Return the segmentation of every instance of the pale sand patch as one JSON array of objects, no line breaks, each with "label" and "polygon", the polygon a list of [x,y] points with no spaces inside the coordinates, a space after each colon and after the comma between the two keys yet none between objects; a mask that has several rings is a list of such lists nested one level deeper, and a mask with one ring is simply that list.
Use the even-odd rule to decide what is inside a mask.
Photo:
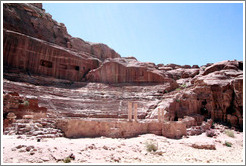
[{"label": "pale sand patch", "polygon": [[[3,163],[57,163],[55,162],[64,163],[56,160],[63,159],[73,153],[76,159],[71,161],[71,163],[108,163],[112,162],[129,163],[206,163],[235,163],[242,164],[244,159],[243,146],[243,132],[235,132],[235,138],[228,137],[226,134],[222,133],[216,138],[207,137],[205,133],[198,136],[192,136],[178,140],[172,139],[168,139],[162,136],[158,136],[151,134],[145,134],[137,137],[125,139],[119,138],[107,138],[103,137],[93,138],[67,139],[69,138],[49,138],[43,139],[38,143],[36,139],[26,138],[17,139],[17,136],[8,136],[4,135],[2,138],[3,150]],[[197,141],[211,143],[216,145],[216,150],[195,149],[189,146]],[[146,151],[145,142],[151,139],[158,144],[158,153],[151,153]],[[33,145],[34,147],[30,152],[26,151],[26,146],[19,149],[15,148],[19,145],[24,145],[28,146]],[[232,142],[232,147],[228,147],[223,145],[226,140]],[[29,154],[34,151],[34,154]]]}]

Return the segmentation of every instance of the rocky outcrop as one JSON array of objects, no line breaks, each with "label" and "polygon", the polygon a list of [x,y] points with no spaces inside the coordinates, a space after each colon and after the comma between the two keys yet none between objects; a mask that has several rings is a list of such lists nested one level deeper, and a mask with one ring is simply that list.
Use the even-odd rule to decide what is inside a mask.
[{"label": "rocky outcrop", "polygon": [[24,135],[38,139],[47,138],[52,138],[64,136],[63,132],[59,129],[57,129],[55,125],[56,121],[56,119],[45,118],[35,119],[29,119],[23,118],[25,119],[17,119],[9,126],[4,128],[4,134],[9,135]]},{"label": "rocky outcrop", "polygon": [[52,43],[56,44],[67,49],[74,50],[72,51],[83,53],[96,58],[103,60],[107,58],[111,58],[120,57],[120,55],[114,51],[114,50],[103,44],[97,43],[99,44],[94,44],[86,42],[79,38],[75,38],[68,34],[66,27],[63,23],[59,23],[53,19],[51,15],[45,12],[46,11],[42,8],[42,4],[34,3],[3,3],[3,28],[9,30],[23,34]]},{"label": "rocky outcrop", "polygon": [[201,73],[193,78],[191,86],[187,87],[181,87],[177,89],[173,93],[164,94],[163,99],[158,105],[154,111],[148,116],[151,118],[157,117],[157,112],[158,108],[163,108],[166,110],[165,115],[166,120],[174,120],[180,118],[184,118],[184,116],[190,116],[196,114],[201,114],[205,116],[205,118],[211,118],[215,121],[226,122],[233,126],[242,127],[243,110],[242,97],[243,79],[242,62],[238,61],[224,61],[210,65]]},{"label": "rocky outcrop", "polygon": [[4,93],[3,96],[3,111],[4,119],[8,119],[8,115],[10,114],[14,114],[15,118],[22,118],[26,115],[32,115],[32,117],[36,119],[42,117],[46,117],[47,108],[43,107],[40,107],[38,104],[38,99],[36,98],[28,98],[20,96],[19,95],[19,94],[15,92],[12,92],[8,93]]},{"label": "rocky outcrop", "polygon": [[63,134],[60,129],[56,129],[55,122],[56,120],[49,117],[47,112],[47,108],[45,107],[40,107],[39,104],[39,100],[36,98],[29,98],[22,96],[21,96],[16,92],[4,92],[3,97],[3,128],[4,134],[13,135],[13,134],[18,135],[22,135],[33,136],[37,138],[51,138],[63,136]]},{"label": "rocky outcrop", "polygon": [[164,73],[170,77],[168,78],[172,78],[176,80],[177,80],[181,78],[192,78],[199,74],[199,69],[195,68],[189,69],[180,68],[173,70],[169,70],[165,72]]},{"label": "rocky outcrop", "polygon": [[143,63],[131,58],[116,58],[112,59],[108,59],[98,68],[93,70],[88,73],[87,77],[89,81],[97,82],[112,83],[170,83],[173,89],[177,88],[177,83],[172,79],[168,78],[155,68],[155,65],[152,63]]}]

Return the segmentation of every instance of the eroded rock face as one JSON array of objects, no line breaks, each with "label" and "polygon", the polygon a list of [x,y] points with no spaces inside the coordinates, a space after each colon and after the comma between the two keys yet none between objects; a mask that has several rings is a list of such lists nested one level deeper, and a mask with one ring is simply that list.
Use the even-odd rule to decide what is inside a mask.
[{"label": "eroded rock face", "polygon": [[164,72],[166,74],[171,78],[175,79],[176,80],[180,79],[181,78],[192,78],[199,74],[199,69],[195,68],[189,69],[191,68],[186,69],[182,68],[177,68],[179,69],[171,70]]},{"label": "eroded rock face", "polygon": [[38,104],[38,99],[36,98],[28,98],[21,96],[16,92],[10,92],[8,93],[4,92],[3,97],[3,129],[4,131],[16,121],[16,119],[21,119],[26,117],[29,116],[29,118],[33,119],[37,119],[46,117],[47,110],[48,109],[44,107],[40,107]]},{"label": "eroded rock face", "polygon": [[56,78],[65,79],[73,81],[82,81],[85,79],[85,75],[92,69],[99,67],[99,60],[89,57],[84,54],[80,54],[63,48],[57,45],[53,44],[22,34],[8,30],[4,30],[4,43],[3,41],[4,49],[3,51],[4,55],[4,65],[9,67],[13,67],[17,68],[22,69],[29,74],[35,73],[43,75],[52,76]]},{"label": "eroded rock face", "polygon": [[34,98],[28,98],[20,96],[19,95],[19,94],[15,92],[12,92],[8,93],[4,93],[3,96],[3,109],[4,119],[6,119],[10,113],[14,113],[15,116],[16,114],[16,118],[23,118],[23,116],[28,115],[34,115],[33,118],[37,115],[38,116],[46,116],[47,108],[43,107],[40,107],[38,104],[38,99]]},{"label": "eroded rock face", "polygon": [[47,13],[42,8],[42,4],[36,3],[3,3],[3,25],[4,29],[5,29],[17,32],[52,43],[56,44],[60,46],[74,51],[83,53],[88,54],[93,57],[103,60],[107,58],[111,58],[120,57],[120,55],[114,51],[114,50],[103,44],[94,44],[86,42],[81,39],[77,38],[73,38],[72,36],[68,34],[66,27],[63,23],[58,23],[57,21],[53,20],[51,15]]},{"label": "eroded rock face", "polygon": [[[9,90],[13,90],[27,96],[37,96],[41,105],[46,107],[59,115],[59,117],[80,117],[103,118],[127,118],[128,108],[128,102],[138,103],[138,118],[143,119],[153,108],[152,106],[157,104],[161,98],[164,91],[171,89],[170,84],[167,83],[163,84],[144,84],[140,85],[136,84],[110,84],[77,82],[70,84],[64,80],[49,78],[44,78],[41,76],[32,76],[32,79],[27,75],[21,73],[19,74],[5,73],[3,77],[14,80],[11,81],[4,79],[4,89]],[[22,82],[14,82],[17,80]]]},{"label": "eroded rock face", "polygon": [[185,136],[187,134],[186,129],[186,124],[182,122],[177,122],[171,121],[173,122],[164,123],[163,126],[162,131],[162,135],[168,138],[174,138],[179,139],[183,137],[181,136]]},{"label": "eroded rock face", "polygon": [[137,60],[129,58],[116,58],[112,59],[109,59],[104,62],[100,67],[94,70],[90,71],[90,72],[87,76],[88,80],[91,81],[95,82],[114,83],[170,83],[170,84],[174,90],[177,86],[177,83],[172,79],[168,78],[155,68],[155,65],[151,63],[146,63],[138,62]]},{"label": "eroded rock face", "polygon": [[238,126],[242,128],[242,119],[243,111],[242,98],[243,76],[242,66],[240,61],[224,61],[210,65],[201,73],[193,78],[192,85],[186,87],[182,87],[171,93],[164,94],[163,99],[158,105],[154,111],[148,116],[151,118],[156,118],[158,108],[163,108],[166,110],[165,115],[166,120],[172,120],[196,114],[201,114],[205,116],[205,118],[211,118],[216,121],[225,122],[229,123],[233,126]]}]

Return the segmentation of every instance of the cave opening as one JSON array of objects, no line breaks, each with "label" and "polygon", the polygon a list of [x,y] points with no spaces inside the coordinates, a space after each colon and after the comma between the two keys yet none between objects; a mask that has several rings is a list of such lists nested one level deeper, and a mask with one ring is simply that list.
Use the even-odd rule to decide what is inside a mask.
[{"label": "cave opening", "polygon": [[75,70],[79,71],[80,69],[80,67],[79,66],[75,66]]},{"label": "cave opening", "polygon": [[3,113],[3,119],[7,119],[8,112],[4,112],[6,113]]},{"label": "cave opening", "polygon": [[232,97],[230,105],[226,110],[226,113],[229,114],[233,114],[235,111],[234,104],[235,96],[235,92],[233,92],[232,95]]},{"label": "cave opening", "polygon": [[174,121],[178,121],[178,117],[176,116],[175,115]]}]

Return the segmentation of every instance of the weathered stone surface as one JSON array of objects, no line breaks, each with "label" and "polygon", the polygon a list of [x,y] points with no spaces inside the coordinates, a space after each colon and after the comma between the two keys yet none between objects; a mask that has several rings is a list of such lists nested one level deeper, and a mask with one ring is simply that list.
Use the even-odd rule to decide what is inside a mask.
[{"label": "weathered stone surface", "polygon": [[180,121],[174,122],[173,120],[172,122],[168,122],[163,124],[162,131],[162,135],[168,138],[175,138],[179,139],[183,136],[187,135],[186,126],[186,124]]},{"label": "weathered stone surface", "polygon": [[199,74],[199,69],[195,68],[188,68],[182,69],[184,68],[179,68],[177,69],[171,70],[164,72],[165,74],[169,76],[169,78],[173,78],[173,79],[177,80],[181,78],[192,78]]},{"label": "weathered stone surface", "polygon": [[[54,79],[48,80],[44,82],[43,77],[39,76],[32,76],[32,82],[37,82],[38,86],[31,84],[27,84],[24,82],[28,82],[28,75],[20,74],[18,80],[24,83],[19,83],[12,81],[8,81],[4,79],[4,88],[7,90],[12,90],[20,93],[26,96],[35,96],[39,97],[39,104],[44,107],[48,108],[53,115],[68,117],[81,117],[104,118],[127,118],[128,108],[128,102],[138,103],[138,119],[144,119],[148,113],[153,109],[152,105],[156,105],[162,96],[165,91],[171,89],[170,84],[166,83],[162,84],[142,84],[141,86],[137,85],[129,84],[111,84],[113,85],[98,83],[81,83],[67,84],[66,81],[63,85],[59,79],[58,82],[53,83]],[[5,74],[12,78],[17,78],[12,74]],[[45,84],[41,84],[43,81]]]},{"label": "weathered stone surface", "polygon": [[109,59],[104,62],[99,68],[93,70],[88,73],[87,77],[89,81],[97,82],[112,83],[170,83],[173,89],[177,87],[177,83],[173,80],[165,77],[161,72],[156,69],[154,64],[150,63],[146,63],[138,62],[138,61],[134,59],[120,58],[115,58],[113,59]]},{"label": "weathered stone surface", "polygon": [[92,120],[72,119],[69,119],[65,120],[58,120],[57,125],[65,134],[66,137],[74,138],[85,137],[96,137],[100,136],[113,137],[129,137],[138,136],[136,135],[147,133],[148,125],[148,123],[140,123],[124,121],[116,121],[112,119],[110,119],[106,121],[95,120],[91,119]]},{"label": "weathered stone surface", "polygon": [[43,40],[52,43],[56,44],[65,48],[70,49],[76,52],[80,52],[84,54],[88,54],[90,56],[98,58],[102,60],[109,58],[120,57],[120,55],[114,51],[114,50],[103,44],[97,44],[86,42],[78,38],[74,38],[70,35],[69,35],[65,26],[63,23],[58,23],[57,21],[53,20],[51,15],[47,13],[42,8],[42,4],[32,3],[3,3],[3,25],[4,29],[5,29],[17,32]]},{"label": "weathered stone surface", "polygon": [[236,61],[221,61],[223,62],[219,62],[212,65],[206,68],[203,74],[204,75],[208,75],[206,74],[212,73],[216,71],[218,71],[230,69],[238,71],[239,70],[243,70],[242,62]]},{"label": "weathered stone surface", "polygon": [[[193,124],[188,123],[187,130],[187,135],[191,136],[194,135],[199,135],[208,130],[211,128],[213,120],[212,119],[208,119],[207,122],[203,121],[202,124],[193,123]],[[183,122],[187,124],[187,119],[185,120],[186,119],[182,120]],[[196,122],[195,119],[194,122]]]},{"label": "weathered stone surface", "polygon": [[56,77],[56,78],[65,79],[73,81],[82,81],[85,77],[86,73],[90,70],[95,68],[99,66],[99,61],[96,59],[85,57],[79,54],[65,49],[59,46],[28,36],[8,30],[4,30],[4,65],[9,67],[13,67],[22,69],[28,73],[29,75],[33,73]]},{"label": "weathered stone surface", "polygon": [[95,137],[102,136],[119,138],[124,137],[122,138],[137,136],[141,134],[151,133],[155,134],[162,135],[169,138],[182,138],[182,136],[186,135],[186,124],[182,122],[172,122],[160,123],[153,121],[142,120],[138,122],[131,122],[124,120],[106,119],[108,120],[90,119],[61,119],[57,121],[57,127],[63,131],[66,137],[72,138],[87,137]]},{"label": "weathered stone surface", "polygon": [[191,145],[191,147],[198,149],[203,149],[212,150],[216,150],[216,147],[214,143],[206,142],[197,142]]},{"label": "weathered stone surface", "polygon": [[[154,111],[150,112],[147,117],[152,118],[156,118],[158,108],[163,108],[166,110],[165,115],[166,120],[172,120],[180,118],[184,118],[184,116],[190,116],[194,114],[203,114],[207,118],[211,118],[216,121],[229,122],[233,126],[242,126],[241,123],[239,125],[239,120],[242,116],[242,107],[243,109],[242,100],[242,93],[243,81],[242,77],[243,73],[242,69],[239,64],[243,62],[237,61],[226,61],[224,62],[220,62],[209,66],[205,71],[207,71],[207,74],[202,73],[198,75],[193,78],[192,83],[189,87],[181,87],[175,91],[171,93],[165,93],[161,102],[155,107]],[[218,66],[224,67],[217,71],[213,72],[214,68],[220,68]],[[226,68],[227,65],[231,66],[230,69]],[[227,116],[228,114],[233,116]]]},{"label": "weathered stone surface", "polygon": [[[10,118],[10,114],[12,119],[14,115],[14,117],[19,119],[28,114],[28,115],[34,117],[32,118],[36,118],[42,116],[46,116],[47,108],[43,107],[40,107],[38,104],[38,99],[31,99],[19,96],[20,95],[16,95],[16,91],[13,96],[12,94],[14,93],[5,93],[3,96],[3,109],[4,119],[9,118]],[[30,115],[31,114],[33,115]]]},{"label": "weathered stone surface", "polygon": [[42,3],[29,3],[32,5],[40,9],[44,9],[41,7],[43,7]]},{"label": "weathered stone surface", "polygon": [[[39,138],[52,138],[64,136],[61,130],[57,129],[56,130],[55,122],[47,122],[50,120],[46,118],[42,118],[38,120],[34,119],[16,119],[16,121],[8,126],[4,128],[4,134],[8,134],[25,135],[34,137]],[[44,126],[39,124],[44,123],[42,122],[46,122],[46,125]],[[24,120],[26,121],[23,121]]]}]

